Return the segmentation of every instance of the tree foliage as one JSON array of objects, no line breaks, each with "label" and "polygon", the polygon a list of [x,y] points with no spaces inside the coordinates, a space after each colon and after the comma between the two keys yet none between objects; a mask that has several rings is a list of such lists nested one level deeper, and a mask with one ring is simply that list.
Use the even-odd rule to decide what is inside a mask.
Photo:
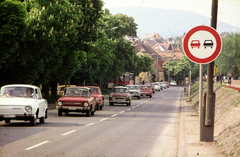
[{"label": "tree foliage", "polygon": [[230,72],[234,74],[234,77],[236,77],[240,75],[240,33],[230,33],[232,34],[228,34],[225,38],[222,39],[222,50],[219,56],[215,61],[215,65],[218,66],[218,70],[219,74],[221,72],[225,75],[226,75]]}]

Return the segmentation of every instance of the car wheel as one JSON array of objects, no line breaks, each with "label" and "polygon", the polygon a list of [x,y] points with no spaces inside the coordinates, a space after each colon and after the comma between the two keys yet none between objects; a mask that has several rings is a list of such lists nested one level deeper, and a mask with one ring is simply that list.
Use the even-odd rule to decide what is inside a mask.
[{"label": "car wheel", "polygon": [[113,106],[114,104],[115,103],[110,102],[110,106]]},{"label": "car wheel", "polygon": [[94,107],[94,111],[91,111],[91,115],[94,115],[95,111],[96,111]]},{"label": "car wheel", "polygon": [[9,119],[5,119],[5,123],[10,123],[11,120]]},{"label": "car wheel", "polygon": [[39,119],[40,121],[40,123],[44,123],[45,121],[45,116],[44,116]]},{"label": "car wheel", "polygon": [[131,106],[131,102],[130,101],[129,106]]},{"label": "car wheel", "polygon": [[58,112],[58,116],[62,116],[62,112],[59,108]]},{"label": "car wheel", "polygon": [[100,106],[100,110],[104,109],[103,108],[103,104],[101,105]]},{"label": "car wheel", "polygon": [[142,97],[138,96],[138,100],[139,99]]},{"label": "car wheel", "polygon": [[35,126],[36,124],[36,113],[30,120],[30,124],[31,126]]},{"label": "car wheel", "polygon": [[86,111],[86,116],[89,117],[91,113],[91,111],[89,110]]},{"label": "car wheel", "polygon": [[150,95],[150,98],[152,98],[152,95]]},{"label": "car wheel", "polygon": [[68,116],[69,114],[68,110],[67,112],[66,110],[65,115]]},{"label": "car wheel", "polygon": [[98,105],[96,105],[97,110],[100,110],[100,104]]}]

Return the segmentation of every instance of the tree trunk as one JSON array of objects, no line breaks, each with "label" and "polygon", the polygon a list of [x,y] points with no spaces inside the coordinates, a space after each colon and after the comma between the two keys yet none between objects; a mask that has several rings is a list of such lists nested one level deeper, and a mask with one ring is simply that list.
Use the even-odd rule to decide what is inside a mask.
[{"label": "tree trunk", "polygon": [[51,82],[51,95],[52,97],[56,97],[57,95],[57,82]]},{"label": "tree trunk", "polygon": [[48,83],[44,85],[42,85],[42,91],[43,97],[48,97],[49,95],[49,83]]}]

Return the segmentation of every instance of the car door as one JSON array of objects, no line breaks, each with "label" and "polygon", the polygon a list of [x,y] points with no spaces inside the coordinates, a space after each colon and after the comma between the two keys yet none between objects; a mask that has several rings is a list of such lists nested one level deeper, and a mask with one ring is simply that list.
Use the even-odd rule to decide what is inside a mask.
[{"label": "car door", "polygon": [[37,95],[36,101],[37,99],[37,103],[39,110],[39,114],[38,115],[39,117],[43,117],[45,112],[45,106],[46,108],[45,101],[42,97],[41,92],[39,88],[36,88],[35,91],[36,97]]}]

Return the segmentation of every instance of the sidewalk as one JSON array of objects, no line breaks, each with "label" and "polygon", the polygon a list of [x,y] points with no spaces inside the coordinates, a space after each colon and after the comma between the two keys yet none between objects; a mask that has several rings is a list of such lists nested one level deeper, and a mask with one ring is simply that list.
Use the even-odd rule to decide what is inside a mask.
[{"label": "sidewalk", "polygon": [[187,95],[184,95],[183,89],[181,92],[180,108],[181,108],[180,123],[180,127],[179,148],[179,152],[178,157],[192,157],[196,156],[207,157],[225,157],[223,156],[225,155],[221,154],[221,150],[219,146],[214,142],[204,142],[200,141],[200,126],[199,117],[197,113],[190,103],[187,102],[188,99]]}]

